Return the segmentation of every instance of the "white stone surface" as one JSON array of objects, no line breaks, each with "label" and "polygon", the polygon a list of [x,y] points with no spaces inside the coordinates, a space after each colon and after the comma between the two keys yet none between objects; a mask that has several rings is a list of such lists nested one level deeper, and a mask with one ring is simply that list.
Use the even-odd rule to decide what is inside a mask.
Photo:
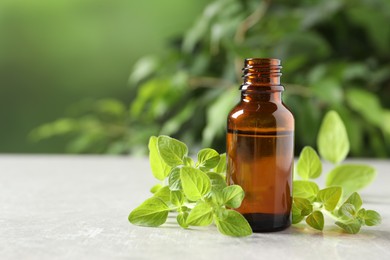
[{"label": "white stone surface", "polygon": [[365,228],[357,235],[344,234],[329,224],[323,233],[317,232],[309,228],[293,227],[281,232],[256,234],[246,238],[231,238],[219,234],[215,227],[199,228],[184,231],[175,224],[172,216],[166,224],[159,228],[140,227],[129,224],[127,217],[129,212],[149,196],[148,188],[157,182],[152,178],[147,158],[80,156],[30,156],[0,155],[0,259],[184,259],[372,259],[390,259],[390,161],[363,161],[378,167],[378,177],[370,187],[361,192],[366,208],[374,209],[382,213],[383,223],[379,227]]}]

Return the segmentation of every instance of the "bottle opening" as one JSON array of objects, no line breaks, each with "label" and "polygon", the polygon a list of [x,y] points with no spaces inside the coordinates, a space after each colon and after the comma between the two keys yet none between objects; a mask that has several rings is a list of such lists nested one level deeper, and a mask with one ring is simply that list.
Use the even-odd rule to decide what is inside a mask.
[{"label": "bottle opening", "polygon": [[282,68],[280,59],[266,58],[249,58],[245,59],[243,71],[243,80],[244,82],[240,89],[245,89],[245,86],[251,85],[268,86],[280,86],[281,68]]}]

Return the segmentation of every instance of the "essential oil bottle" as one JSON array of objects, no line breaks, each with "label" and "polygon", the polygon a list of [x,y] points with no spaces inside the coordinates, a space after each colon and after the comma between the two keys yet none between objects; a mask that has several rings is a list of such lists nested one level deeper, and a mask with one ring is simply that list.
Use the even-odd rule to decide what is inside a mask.
[{"label": "essential oil bottle", "polygon": [[292,186],[293,155],[294,139],[294,119],[292,114],[282,101],[281,95],[285,87],[280,85],[281,67],[281,61],[277,59],[250,58],[245,60],[243,71],[243,83],[241,87],[241,100],[231,111],[228,116],[227,129],[227,156],[228,160],[227,181],[229,185],[236,184],[240,185],[245,191],[245,197],[238,211],[247,219],[254,232],[265,232],[282,230],[291,225]]}]

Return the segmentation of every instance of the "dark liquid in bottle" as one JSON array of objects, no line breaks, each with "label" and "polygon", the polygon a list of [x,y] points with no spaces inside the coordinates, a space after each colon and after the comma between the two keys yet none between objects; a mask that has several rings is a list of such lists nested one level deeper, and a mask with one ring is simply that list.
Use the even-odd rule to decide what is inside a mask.
[{"label": "dark liquid in bottle", "polygon": [[236,130],[228,130],[227,140],[228,158],[228,174],[227,178],[228,184],[238,184],[245,190],[245,197],[240,208],[237,209],[248,221],[254,232],[261,232],[281,230],[291,225],[291,219],[290,214],[292,199],[292,188],[291,190],[293,159],[293,133],[288,131],[258,132],[248,132]]}]

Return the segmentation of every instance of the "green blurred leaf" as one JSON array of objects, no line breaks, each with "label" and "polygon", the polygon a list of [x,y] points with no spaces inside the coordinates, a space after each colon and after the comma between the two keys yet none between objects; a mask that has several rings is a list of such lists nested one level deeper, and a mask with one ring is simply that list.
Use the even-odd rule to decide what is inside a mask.
[{"label": "green blurred leaf", "polygon": [[326,186],[340,186],[344,189],[345,195],[351,194],[351,193],[362,189],[372,182],[375,178],[376,174],[376,170],[372,167],[367,165],[349,164],[346,164],[337,166],[327,175],[326,180]]},{"label": "green blurred leaf", "polygon": [[347,133],[344,125],[341,119],[338,114],[334,111],[329,111],[325,116],[321,125],[317,140],[318,148],[320,155],[325,159],[332,163],[336,164],[344,160],[347,155],[349,151],[349,143]]},{"label": "green blurred leaf", "polygon": [[361,224],[357,221],[345,222],[343,222],[338,221],[334,223],[341,228],[346,232],[351,234],[355,234],[359,232],[361,227]]}]

